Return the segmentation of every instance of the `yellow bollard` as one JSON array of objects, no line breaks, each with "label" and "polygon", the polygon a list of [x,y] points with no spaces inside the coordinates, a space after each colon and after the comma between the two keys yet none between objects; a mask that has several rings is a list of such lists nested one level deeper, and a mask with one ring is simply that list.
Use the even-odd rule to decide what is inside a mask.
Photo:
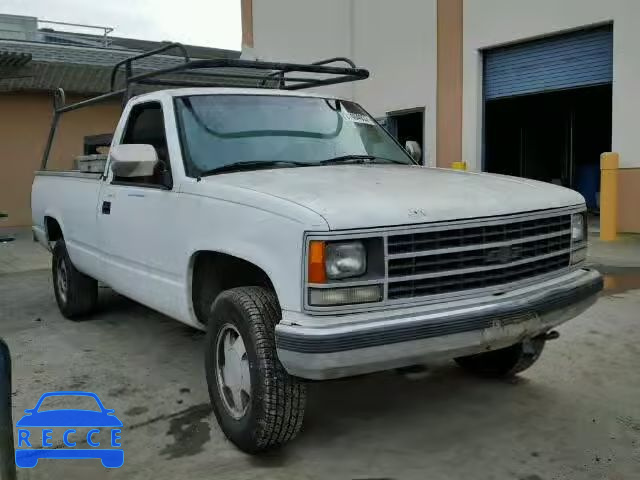
[{"label": "yellow bollard", "polygon": [[451,167],[453,169],[457,170],[461,170],[465,171],[467,170],[467,166],[466,162],[452,162]]},{"label": "yellow bollard", "polygon": [[601,155],[601,182],[600,205],[600,239],[604,241],[612,241],[616,240],[617,232],[618,201],[618,173],[619,157],[618,153],[612,152],[606,152]]}]

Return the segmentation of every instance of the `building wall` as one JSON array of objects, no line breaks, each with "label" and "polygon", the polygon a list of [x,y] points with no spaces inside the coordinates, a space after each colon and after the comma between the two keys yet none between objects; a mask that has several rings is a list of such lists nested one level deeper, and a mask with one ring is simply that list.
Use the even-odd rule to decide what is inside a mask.
[{"label": "building wall", "polygon": [[[351,32],[350,0],[324,0],[320,1],[304,0],[253,0],[252,14],[253,18],[253,53],[258,59],[299,63],[308,63],[319,60],[339,56],[352,57]],[[323,87],[322,91],[348,98],[353,98],[353,89],[350,83],[327,87]]]},{"label": "building wall", "polygon": [[436,41],[437,35],[436,14],[436,0],[404,0],[400,2],[390,2],[386,0],[324,0],[320,2],[309,0],[253,0],[253,28],[254,54],[261,59],[307,62],[337,56],[347,56],[360,66],[370,70],[372,76],[365,81],[329,87],[323,87],[322,91],[353,99],[361,104],[373,115],[377,117],[393,112],[416,108],[425,108],[425,131],[424,135],[425,155],[428,164],[436,165],[436,94],[437,68]]},{"label": "building wall", "polygon": [[[9,217],[0,223],[0,227],[31,225],[30,194],[34,173],[40,166],[52,118],[52,107],[50,95],[42,93],[14,93],[0,95],[0,211],[8,213]],[[58,170],[72,168],[74,156],[83,154],[83,136],[112,132],[122,111],[118,103],[100,105],[64,114],[61,120],[48,168]],[[69,102],[78,100],[70,97]]]},{"label": "building wall", "polygon": [[354,61],[371,71],[370,79],[354,84],[355,99],[376,117],[383,116],[387,113],[420,107],[425,109],[423,147],[425,164],[436,166],[436,125],[437,37],[436,18],[436,0],[404,0],[400,2],[389,2],[385,0],[354,0],[353,5],[353,20]]},{"label": "building wall", "polygon": [[480,170],[482,158],[482,73],[481,50],[488,48],[608,22],[613,22],[614,48],[613,54],[612,149],[620,154],[620,230],[640,232],[640,214],[622,209],[640,204],[640,184],[630,187],[639,176],[635,169],[640,169],[640,136],[637,132],[637,120],[640,109],[640,57],[637,53],[637,47],[640,43],[640,2],[633,0],[535,0],[464,0],[463,27],[463,122],[462,144],[463,154],[471,169]]},{"label": "building wall", "polygon": [[38,22],[36,17],[14,15],[0,14],[0,36],[5,39],[9,39],[35,41],[37,37]]}]

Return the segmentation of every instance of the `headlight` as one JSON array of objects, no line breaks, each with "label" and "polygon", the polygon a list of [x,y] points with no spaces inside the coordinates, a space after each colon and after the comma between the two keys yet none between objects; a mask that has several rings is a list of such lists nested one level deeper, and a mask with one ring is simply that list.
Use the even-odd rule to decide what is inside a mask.
[{"label": "headlight", "polygon": [[362,242],[358,241],[352,241],[350,242],[332,242],[326,243],[325,250],[325,268],[326,274],[329,279],[339,279],[364,275],[367,267],[366,251]]},{"label": "headlight", "polygon": [[311,239],[308,244],[307,257],[306,302],[308,306],[319,307],[354,305],[365,303],[382,301],[384,292],[382,282],[385,276],[384,242],[382,237],[369,237],[356,240],[333,240]]},{"label": "headlight", "polygon": [[585,217],[583,213],[580,213],[572,215],[571,228],[571,236],[573,244],[586,240],[586,226]]}]

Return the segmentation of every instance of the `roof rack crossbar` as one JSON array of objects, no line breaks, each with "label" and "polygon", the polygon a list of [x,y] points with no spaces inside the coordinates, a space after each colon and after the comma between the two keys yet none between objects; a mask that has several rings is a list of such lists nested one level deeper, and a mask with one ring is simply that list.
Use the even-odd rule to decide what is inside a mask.
[{"label": "roof rack crossbar", "polygon": [[357,68],[354,62],[348,58],[344,57],[333,57],[333,58],[322,60],[315,62],[312,63],[312,65],[325,65],[330,63],[341,62],[347,63],[351,68]]},{"label": "roof rack crossbar", "polygon": [[[182,79],[173,77],[165,78],[150,78],[137,81],[136,83],[142,85],[167,86],[188,87],[192,86],[205,87],[220,87],[229,86],[228,82],[215,81],[225,79],[241,79],[257,81],[261,86],[265,86],[264,78],[257,78],[254,76],[243,74],[207,74],[191,79]],[[287,82],[307,83],[311,79],[298,77],[287,77]],[[287,89],[285,86],[281,88]],[[251,89],[251,86],[246,87]],[[206,80],[210,78],[213,80]]]},{"label": "roof rack crossbar", "polygon": [[[368,70],[362,69],[321,65],[255,61],[236,59],[216,59],[212,60],[194,60],[170,67],[152,71],[140,73],[129,77],[128,82],[136,82],[143,79],[175,72],[187,70],[196,70],[210,68],[244,68],[262,70],[266,70],[271,73],[274,71],[285,73],[292,72],[329,74],[344,76],[352,76],[354,80],[359,80],[367,78],[369,74]],[[234,77],[234,73],[229,73],[225,76]],[[261,79],[257,75],[256,80]],[[337,79],[326,79],[329,80],[339,80]]]},{"label": "roof rack crossbar", "polygon": [[[180,71],[174,72],[168,77],[160,79],[162,80],[166,79],[168,80],[175,77],[192,77],[196,79],[211,78],[247,79],[249,80],[253,80],[261,84],[265,81],[265,76],[257,76],[254,74],[247,74],[246,71],[239,71],[226,72],[204,71],[193,72],[191,71]],[[287,76],[286,81],[295,81],[297,82],[310,80],[310,77],[299,77]],[[138,81],[137,83],[142,83],[142,81]]]},{"label": "roof rack crossbar", "polygon": [[351,76],[343,76],[338,78],[332,78],[320,80],[316,79],[310,79],[303,83],[282,86],[281,89],[286,90],[299,90],[303,89],[336,84],[349,82],[356,81],[360,79],[359,77]]},{"label": "roof rack crossbar", "polygon": [[130,77],[132,73],[132,62],[140,59],[145,58],[172,50],[174,49],[179,50],[183,57],[185,63],[189,62],[190,58],[187,50],[181,43],[173,42],[153,50],[147,51],[137,55],[130,57],[115,64],[111,72],[110,85],[110,90],[114,92],[117,74],[121,66],[125,64],[125,72],[126,78],[125,83],[128,83],[128,77]]},{"label": "roof rack crossbar", "polygon": [[106,101],[112,98],[118,97],[126,93],[127,89],[123,88],[118,90],[113,91],[94,97],[75,103],[67,105],[61,105],[56,108],[57,113],[63,113],[81,108],[90,105],[101,102]]},{"label": "roof rack crossbar", "polygon": [[216,87],[223,86],[223,83],[207,82],[203,82],[195,80],[187,80],[171,79],[167,80],[153,79],[143,80],[137,83],[143,85],[160,86],[181,87],[189,88],[210,87]]},{"label": "roof rack crossbar", "polygon": [[[327,59],[318,61],[311,63],[311,65],[321,66],[326,65],[331,63],[342,62],[347,63],[350,68],[356,69],[357,67],[353,61],[345,57],[335,57]],[[292,81],[293,79],[289,77],[285,77],[285,74],[293,70],[283,69],[281,70],[272,72],[265,77],[271,79],[275,77],[279,77],[279,88],[284,88],[286,80]],[[262,86],[266,85],[266,79],[262,81]]]}]

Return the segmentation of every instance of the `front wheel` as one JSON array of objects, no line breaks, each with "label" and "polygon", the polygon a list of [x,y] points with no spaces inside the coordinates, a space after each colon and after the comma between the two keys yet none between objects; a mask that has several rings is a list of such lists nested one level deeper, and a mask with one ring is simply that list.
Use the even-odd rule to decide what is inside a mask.
[{"label": "front wheel", "polygon": [[505,348],[468,356],[456,358],[455,361],[465,370],[469,372],[480,376],[494,378],[500,378],[513,376],[529,368],[537,361],[541,354],[545,343],[544,338],[537,338],[529,339]]},{"label": "front wheel", "polygon": [[62,314],[67,318],[74,320],[91,312],[95,307],[97,303],[98,293],[98,288],[97,281],[77,270],[73,264],[68,254],[64,240],[58,240],[53,248],[52,271],[52,277],[55,296],[58,306]]},{"label": "front wheel", "polygon": [[287,373],[277,357],[275,345],[275,326],[280,317],[280,309],[274,293],[261,287],[241,287],[222,292],[214,302],[209,316],[206,340],[205,365],[208,388],[215,415],[223,432],[240,449],[248,453],[255,453],[280,446],[294,438],[301,428],[304,414],[306,399],[306,385]]}]

